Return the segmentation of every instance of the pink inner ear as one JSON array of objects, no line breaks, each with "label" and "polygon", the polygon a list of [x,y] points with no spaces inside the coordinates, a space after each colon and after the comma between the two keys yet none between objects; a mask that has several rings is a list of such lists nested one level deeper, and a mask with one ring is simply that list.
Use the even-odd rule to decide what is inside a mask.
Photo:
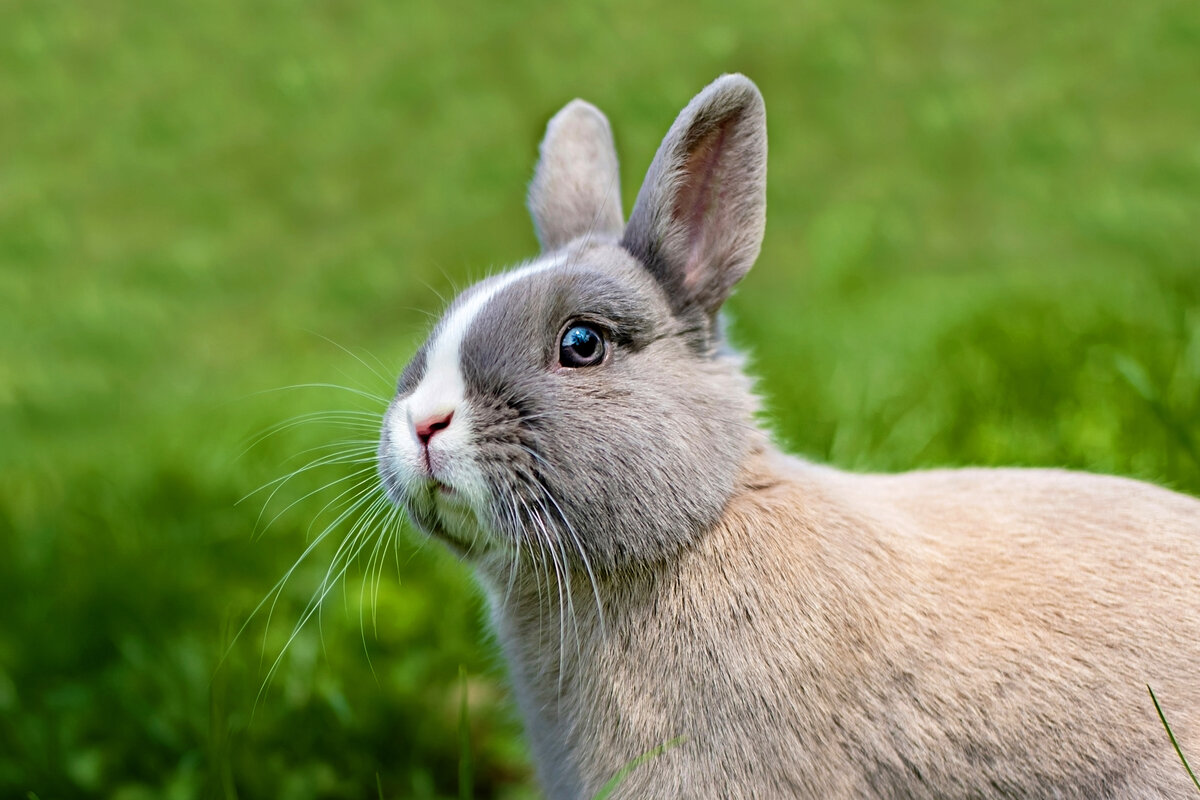
[{"label": "pink inner ear", "polygon": [[713,259],[710,251],[715,219],[721,208],[722,158],[728,133],[736,120],[735,116],[709,131],[694,144],[682,169],[673,209],[676,224],[682,226],[687,236],[687,258],[684,265],[684,286],[691,289],[701,280],[705,266]]}]

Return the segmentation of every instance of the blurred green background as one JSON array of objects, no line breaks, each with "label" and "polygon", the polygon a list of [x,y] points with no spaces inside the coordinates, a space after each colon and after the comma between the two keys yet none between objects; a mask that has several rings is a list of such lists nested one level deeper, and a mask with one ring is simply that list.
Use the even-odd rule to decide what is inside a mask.
[{"label": "blurred green background", "polygon": [[[376,583],[363,556],[284,651],[350,524],[339,524],[289,578],[271,615],[251,613],[335,515],[339,496],[363,464],[331,464],[299,474],[267,502],[271,482],[313,459],[368,446],[391,383],[447,295],[486,270],[532,255],[537,247],[522,203],[544,121],[568,99],[583,95],[609,112],[620,148],[627,210],[660,137],[688,98],[722,71],[745,71],[767,97],[771,143],[768,234],[759,263],[731,304],[737,341],[749,348],[780,438],[798,452],[851,469],[893,469],[952,464],[1052,465],[1132,475],[1200,494],[1200,5],[1192,0],[890,3],[879,0],[623,3],[176,2],[10,0],[0,5],[0,796],[148,798],[459,797],[460,737],[469,750],[475,798],[535,797],[519,728],[467,569],[405,530]],[[298,422],[249,447],[274,424]]]}]

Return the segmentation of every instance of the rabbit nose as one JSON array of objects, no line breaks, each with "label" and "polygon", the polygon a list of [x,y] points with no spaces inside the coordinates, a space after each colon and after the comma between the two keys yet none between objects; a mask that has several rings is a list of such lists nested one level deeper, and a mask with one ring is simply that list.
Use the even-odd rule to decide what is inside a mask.
[{"label": "rabbit nose", "polygon": [[430,441],[437,432],[446,429],[450,424],[453,417],[453,411],[430,416],[413,424],[414,433],[422,446],[428,447]]}]

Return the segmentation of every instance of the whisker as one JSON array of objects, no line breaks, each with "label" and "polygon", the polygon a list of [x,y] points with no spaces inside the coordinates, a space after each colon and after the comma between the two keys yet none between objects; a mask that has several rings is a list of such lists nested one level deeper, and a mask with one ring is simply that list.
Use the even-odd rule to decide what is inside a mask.
[{"label": "whisker", "polygon": [[[554,541],[558,546],[563,562],[563,574],[565,578],[566,607],[565,611],[569,616],[575,632],[575,645],[577,661],[582,659],[581,646],[582,635],[579,626],[578,616],[573,601],[573,591],[571,581],[571,569],[567,555],[565,545],[561,537],[554,537]],[[560,654],[560,667],[559,686],[561,692],[562,679],[565,672],[563,661],[565,657],[565,649]],[[538,504],[541,509],[548,514],[548,510],[544,503],[539,499]]]},{"label": "whisker", "polygon": [[[234,458],[240,459],[262,442],[284,431],[302,424],[324,422],[353,428],[361,426],[362,430],[377,429],[382,418],[379,413],[362,410],[341,410],[337,411],[319,411],[304,413],[283,421],[275,423],[262,431]],[[374,424],[368,425],[368,421]]]},{"label": "whisker", "polygon": [[384,376],[355,353],[348,348],[328,337],[314,331],[307,330],[307,332],[322,339],[328,343],[338,348],[348,355],[349,355],[370,371],[386,385],[390,385],[392,380]]},{"label": "whisker", "polygon": [[568,578],[564,580],[564,567],[560,563],[555,544],[541,516],[533,508],[528,509],[544,542],[553,567],[558,599],[559,637],[559,662],[558,687],[561,694],[562,687],[566,632],[566,611],[570,602]]},{"label": "whisker", "polygon": [[[385,544],[387,531],[383,530],[377,535],[364,572],[364,580],[360,592],[360,629],[362,625],[362,617],[361,608],[366,604],[365,592],[366,588],[373,588],[373,598],[371,606],[371,619],[374,635],[378,638],[377,601],[379,584],[378,569],[372,571],[377,559],[381,567],[383,559],[380,557],[381,549]],[[375,527],[379,516],[385,512],[386,508],[379,510],[371,521],[368,527]]]},{"label": "whisker", "polygon": [[370,439],[349,439],[335,442],[331,442],[306,448],[289,457],[288,460],[293,460],[313,452],[334,451],[348,456],[353,455],[359,456],[368,455],[374,456],[378,454],[379,444],[378,438]]},{"label": "whisker", "polygon": [[[332,487],[349,480],[359,479],[366,475],[370,477],[363,480],[374,479],[374,466],[364,466],[348,474],[330,481],[320,487],[312,490],[291,502],[278,512],[261,530],[265,532],[277,521],[292,508],[306,499],[327,490]],[[264,502],[262,509],[256,521],[256,529],[272,499],[284,484],[280,484],[271,493]],[[335,462],[329,463],[364,463],[362,462]]]},{"label": "whisker", "polygon": [[[335,553],[331,565],[313,597],[309,601],[280,652],[272,664],[255,701],[256,706],[280,665],[290,646],[310,619],[318,612],[327,596],[343,578],[354,558],[362,550],[358,540],[364,538],[365,529],[360,525],[378,504],[388,502],[386,496],[381,494],[373,502],[364,516],[355,522]],[[338,518],[340,520],[354,509],[349,509]],[[338,562],[342,564],[341,569],[337,568]],[[336,568],[337,575],[331,574]],[[332,530],[332,524],[326,530]]]},{"label": "whisker", "polygon": [[367,451],[365,448],[347,453],[338,452],[327,456],[322,456],[295,470],[266,482],[239,498],[234,505],[239,505],[255,495],[273,486],[281,486],[293,478],[319,467],[341,464],[354,463],[364,463],[369,460],[375,460],[366,458]]},{"label": "whisker", "polygon": [[539,481],[536,485],[553,505],[557,512],[558,517],[566,528],[575,544],[575,549],[583,564],[589,579],[596,605],[599,623],[602,637],[606,637],[606,630],[603,606],[600,596],[597,580],[593,571],[585,549],[578,535],[561,506],[547,487]]},{"label": "whisker", "polygon": [[506,513],[510,526],[516,534],[513,538],[513,547],[510,555],[509,576],[503,602],[501,603],[501,607],[507,607],[514,587],[521,557],[521,538],[520,533],[521,529],[514,502],[510,496],[506,495],[505,499],[511,501],[502,508]]},{"label": "whisker", "polygon": [[[353,506],[322,531],[305,549],[250,613],[234,635],[221,659],[221,664],[228,656],[236,643],[254,618],[269,604],[269,609],[265,626],[263,647],[265,653],[265,639],[270,627],[270,621],[284,588],[295,572],[345,516],[353,511]],[[346,493],[353,491],[352,487],[324,506],[317,516]],[[363,496],[369,496],[369,492],[364,492]]]},{"label": "whisker", "polygon": [[[539,643],[539,649],[544,645],[541,638],[544,628],[544,615],[547,604],[545,597],[549,597],[550,585],[549,570],[545,555],[545,548],[540,537],[532,526],[532,515],[523,499],[518,496],[514,495],[514,499],[520,506],[524,513],[524,517],[530,520],[530,526],[522,524],[521,529],[526,535],[526,539],[537,545],[536,553],[531,550],[530,555],[530,563],[534,576],[534,583],[537,595]],[[543,597],[542,584],[542,575],[545,576],[546,595]]]},{"label": "whisker", "polygon": [[322,382],[313,382],[294,384],[255,392],[248,396],[259,396],[279,392],[303,389],[334,389],[347,392],[382,405],[386,407],[391,402],[391,398],[371,393],[363,390],[332,383]]},{"label": "whisker", "polygon": [[[376,489],[372,486],[367,486],[365,480],[344,491],[323,506],[314,517],[314,522],[327,509],[347,494],[357,491],[345,509],[316,536],[277,584],[279,590],[272,601],[268,612],[263,646],[265,651],[265,640],[278,600],[282,593],[282,589],[293,573],[321,542],[347,518],[367,502]],[[311,524],[306,534],[311,535]],[[337,558],[337,551],[333,557]]]}]

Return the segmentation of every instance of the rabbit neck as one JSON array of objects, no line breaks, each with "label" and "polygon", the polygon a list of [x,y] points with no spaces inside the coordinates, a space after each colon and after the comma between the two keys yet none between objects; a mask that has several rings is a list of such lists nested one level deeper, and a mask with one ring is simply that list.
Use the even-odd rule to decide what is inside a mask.
[{"label": "rabbit neck", "polygon": [[[796,604],[780,605],[763,587],[763,577],[779,566],[782,533],[796,530],[795,520],[782,520],[775,529],[768,520],[780,518],[778,488],[789,481],[788,471],[810,467],[777,452],[764,436],[756,443],[720,522],[675,556],[616,575],[597,575],[594,582],[579,567],[566,572],[544,564],[532,579],[519,586],[485,580],[491,594],[494,623],[507,659],[544,785],[550,797],[585,797],[595,793],[615,772],[641,754],[681,736],[702,741],[713,734],[713,719],[744,727],[758,717],[738,710],[740,686],[718,690],[722,676],[741,675],[758,683],[757,692],[765,698],[775,693],[770,684],[782,675],[819,674],[823,669],[816,654],[829,648],[788,648],[789,665],[771,665],[755,655],[778,651],[778,637],[797,627]],[[772,731],[726,730],[721,735],[768,741]],[[821,548],[814,544],[808,577],[820,575]],[[832,635],[816,621],[811,632],[815,638]],[[795,564],[797,542],[788,542],[788,561]],[[696,742],[696,747],[711,748],[712,742]],[[745,626],[743,616],[753,617],[754,624]]]}]

